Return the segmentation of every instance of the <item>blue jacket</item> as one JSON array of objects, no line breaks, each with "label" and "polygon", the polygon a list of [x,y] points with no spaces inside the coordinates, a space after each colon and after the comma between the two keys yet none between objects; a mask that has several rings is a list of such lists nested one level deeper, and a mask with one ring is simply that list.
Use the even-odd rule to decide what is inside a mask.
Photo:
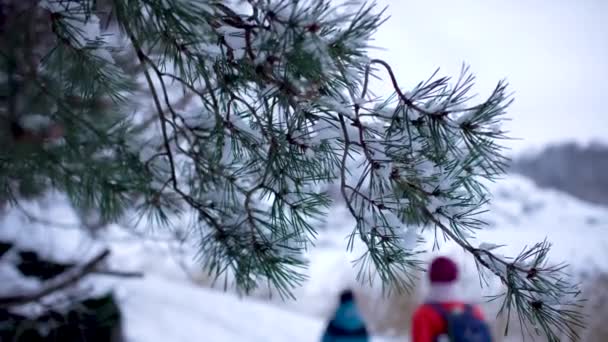
[{"label": "blue jacket", "polygon": [[365,325],[358,311],[356,304],[352,298],[341,302],[333,317],[329,322],[321,341],[324,342],[369,342],[369,337]]}]

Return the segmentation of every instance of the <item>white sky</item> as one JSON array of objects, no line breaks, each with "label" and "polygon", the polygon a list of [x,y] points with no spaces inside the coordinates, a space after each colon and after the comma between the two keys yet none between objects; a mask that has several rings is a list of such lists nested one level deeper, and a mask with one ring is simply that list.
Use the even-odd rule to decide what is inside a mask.
[{"label": "white sky", "polygon": [[[605,109],[603,99],[608,96],[608,0],[378,0],[380,7],[389,6],[388,13],[391,17],[378,31],[374,45],[385,49],[372,51],[371,56],[384,58],[392,65],[402,86],[409,87],[427,78],[437,67],[441,67],[441,75],[457,76],[462,62],[469,64],[478,81],[475,89],[481,98],[488,96],[498,80],[506,77],[516,95],[508,116],[513,120],[505,126],[513,136],[523,140],[509,143],[514,152],[552,142],[564,140],[590,141],[598,139],[608,143],[608,113]],[[388,81],[379,86],[391,90]]]}]

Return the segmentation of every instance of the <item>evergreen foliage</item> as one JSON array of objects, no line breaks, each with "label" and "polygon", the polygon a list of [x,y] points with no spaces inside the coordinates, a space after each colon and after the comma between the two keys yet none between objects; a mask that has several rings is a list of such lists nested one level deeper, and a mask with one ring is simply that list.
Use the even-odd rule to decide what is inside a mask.
[{"label": "evergreen foliage", "polygon": [[[536,244],[513,260],[497,255],[491,248],[475,247],[469,241],[475,231],[485,226],[478,216],[489,199],[482,181],[495,179],[503,173],[507,161],[500,141],[507,138],[500,126],[511,100],[506,83],[501,81],[485,101],[470,106],[474,77],[466,66],[457,79],[433,76],[410,91],[403,91],[388,63],[368,56],[370,38],[387,16],[373,4],[356,1],[300,0],[199,1],[189,0],[8,0],[0,2],[0,77],[1,107],[0,197],[16,206],[22,197],[34,197],[51,188],[66,193],[77,209],[96,212],[104,222],[111,222],[134,210],[148,222],[170,229],[173,217],[187,217],[199,243],[201,264],[215,277],[231,274],[237,287],[247,293],[266,282],[286,296],[305,279],[303,254],[315,238],[314,222],[325,217],[331,199],[321,190],[325,184],[339,183],[342,197],[357,223],[350,240],[361,239],[368,251],[359,259],[360,279],[372,278],[372,269],[389,289],[406,290],[420,264],[414,251],[420,229],[432,229],[462,246],[476,259],[482,275],[489,271],[500,278],[509,291],[502,295],[505,310],[515,310],[527,326],[542,331],[555,341],[561,332],[574,339],[582,318],[574,312],[576,287],[565,283],[564,267],[547,264],[548,243]],[[373,94],[368,79],[382,76],[394,86],[394,94]]]}]

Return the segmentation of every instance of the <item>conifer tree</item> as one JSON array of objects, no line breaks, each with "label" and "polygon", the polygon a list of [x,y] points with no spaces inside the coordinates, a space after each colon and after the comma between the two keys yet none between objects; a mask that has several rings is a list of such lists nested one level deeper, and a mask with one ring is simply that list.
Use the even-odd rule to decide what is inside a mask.
[{"label": "conifer tree", "polygon": [[[392,67],[369,52],[370,38],[388,16],[374,4],[357,1],[301,0],[198,1],[187,0],[1,0],[0,5],[0,140],[0,198],[9,206],[52,189],[64,192],[79,211],[97,213],[101,221],[113,222],[130,212],[169,230],[174,216],[190,218],[191,238],[197,239],[201,265],[216,278],[230,272],[238,288],[247,292],[267,282],[285,296],[305,279],[303,253],[315,238],[315,221],[324,218],[331,202],[323,187],[335,183],[356,225],[350,238],[362,240],[367,250],[359,262],[361,280],[376,270],[387,288],[407,290],[420,263],[413,248],[423,227],[456,242],[476,260],[481,277],[498,276],[508,291],[501,295],[506,312],[514,311],[526,326],[544,332],[554,341],[563,333],[574,339],[582,318],[574,311],[576,287],[567,282],[563,266],[548,263],[549,242],[537,243],[512,259],[498,255],[489,245],[475,246],[470,241],[475,231],[486,226],[478,217],[490,198],[482,182],[500,177],[507,164],[501,143],[507,137],[500,127],[511,98],[503,80],[483,102],[471,103],[474,77],[466,66],[456,79],[434,75],[409,91],[401,88]],[[370,87],[370,78],[380,77],[393,86],[393,94],[377,94]]]}]

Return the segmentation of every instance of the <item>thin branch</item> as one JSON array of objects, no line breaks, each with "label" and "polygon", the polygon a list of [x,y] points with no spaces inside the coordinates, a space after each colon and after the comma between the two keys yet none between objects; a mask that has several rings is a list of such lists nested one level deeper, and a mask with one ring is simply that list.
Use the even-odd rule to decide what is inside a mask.
[{"label": "thin branch", "polygon": [[[171,173],[170,177],[173,188],[186,202],[194,208],[212,225],[217,229],[221,230],[220,226],[214,218],[205,210],[203,205],[187,194],[179,187],[174,159],[170,144],[170,140],[167,131],[166,122],[168,121],[164,114],[159,97],[149,72],[144,67],[144,74],[149,87],[155,104],[157,109],[163,137],[163,144],[166,151]],[[127,32],[135,50],[139,60],[142,65],[151,64],[149,60],[143,51],[132,31],[125,25]],[[212,98],[215,103],[215,99],[212,93]]]},{"label": "thin branch", "polygon": [[[163,141],[171,169],[171,178],[174,188],[178,189],[177,179],[175,169],[175,164],[170,145],[166,125],[166,120],[159,97],[153,83],[149,72],[144,69],[144,74],[152,95],[155,104],[157,109],[157,113],[159,117],[163,136]],[[142,65],[147,65],[145,56],[139,44],[134,35],[126,25],[125,25],[134,48],[135,49],[139,60]]]},{"label": "thin branch", "polygon": [[426,208],[424,208],[425,215],[451,239],[468,252],[473,255],[477,262],[499,277],[504,284],[508,286],[509,283],[503,274],[501,274],[491,267],[485,259],[481,256],[484,254],[494,261],[502,264],[508,267],[510,267],[521,272],[528,273],[529,270],[520,267],[512,263],[510,263],[496,256],[492,253],[486,250],[473,247],[471,244],[466,241],[461,239],[449,228],[439,220]]},{"label": "thin branch", "polygon": [[100,275],[104,275],[116,277],[131,278],[140,278],[144,277],[144,276],[143,272],[135,271],[127,271],[108,269],[102,269],[100,270],[96,270],[92,271],[93,274]]},{"label": "thin branch", "polygon": [[95,268],[110,254],[110,249],[106,249],[81,266],[77,266],[51,279],[43,284],[41,288],[34,291],[24,293],[10,296],[0,297],[0,307],[20,305],[36,301],[41,299],[46,296],[76,283],[86,276],[95,272]]},{"label": "thin branch", "polygon": [[365,96],[368,88],[368,82],[370,71],[371,66],[374,64],[381,64],[387,71],[391,80],[393,87],[395,91],[399,96],[402,102],[403,101],[405,105],[418,111],[423,114],[428,115],[432,115],[436,114],[423,109],[418,106],[402,92],[391,67],[388,63],[380,59],[372,59],[366,67],[366,69],[363,87],[362,94],[362,98]]},{"label": "thin branch", "polygon": [[346,163],[351,142],[349,136],[344,117],[344,115],[340,114],[339,118],[344,138],[344,151],[341,160],[340,172],[341,190],[342,195],[352,216],[355,218],[359,217],[356,213],[349,200],[349,196],[347,196],[346,189],[347,186],[346,181]]}]

